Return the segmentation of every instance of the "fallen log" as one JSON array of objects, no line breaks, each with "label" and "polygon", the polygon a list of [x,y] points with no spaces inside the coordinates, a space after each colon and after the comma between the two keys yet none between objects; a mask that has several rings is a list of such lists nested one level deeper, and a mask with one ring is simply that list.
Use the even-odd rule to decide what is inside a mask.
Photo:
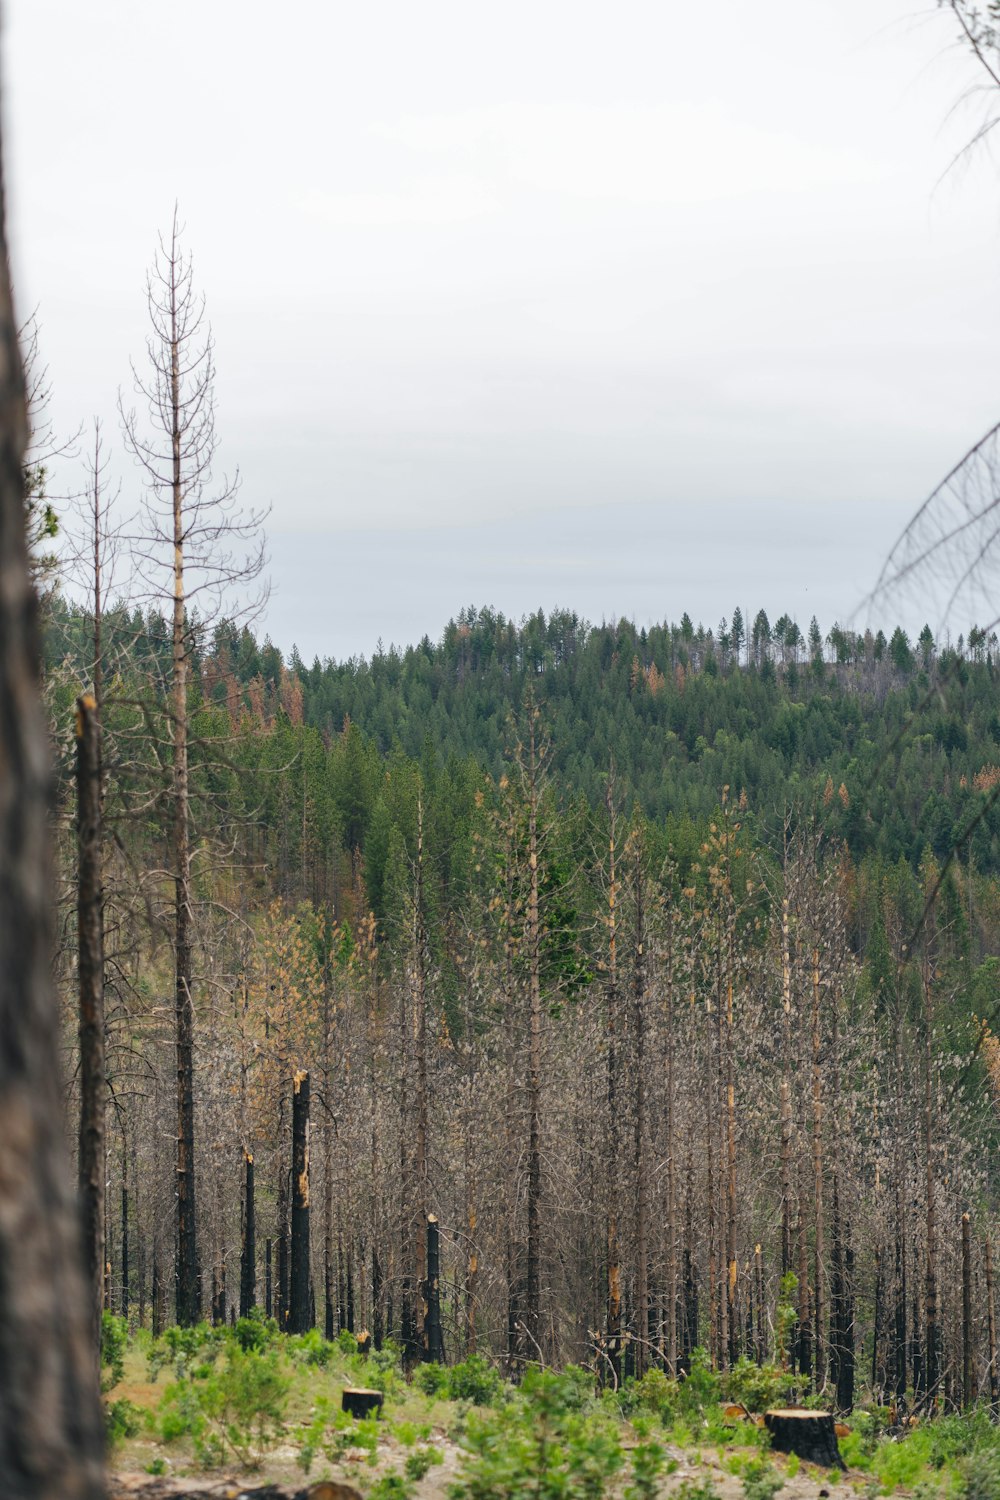
[{"label": "fallen log", "polygon": [[764,1418],[764,1423],[771,1436],[772,1447],[779,1452],[794,1454],[806,1461],[828,1468],[846,1469],[838,1444],[834,1418],[831,1413],[795,1408],[768,1410]]}]

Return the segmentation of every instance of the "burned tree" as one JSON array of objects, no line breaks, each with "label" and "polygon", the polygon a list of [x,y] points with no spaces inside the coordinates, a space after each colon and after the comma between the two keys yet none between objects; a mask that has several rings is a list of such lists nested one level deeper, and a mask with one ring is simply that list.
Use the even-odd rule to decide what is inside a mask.
[{"label": "burned tree", "polygon": [[173,896],[170,911],[174,953],[177,1138],[176,1175],[176,1317],[182,1325],[198,1321],[202,1300],[196,1209],[194,1079],[195,998],[194,993],[194,908],[191,873],[192,830],[191,735],[188,694],[199,635],[218,614],[227,593],[259,577],[263,564],[259,515],[235,513],[239,476],[213,488],[212,475],[218,441],[215,428],[214,343],[205,321],[205,301],[195,293],[191,257],[181,247],[181,225],[175,208],[170,235],[162,239],[146,284],[151,331],[147,339],[149,373],[142,375],[133,364],[135,388],[147,405],[149,432],[141,426],[134,411],[120,407],[124,437],[146,480],[145,533],[136,542],[139,567],[152,599],[171,617],[171,660],[167,721],[162,748],[167,765],[172,822],[170,855]]}]

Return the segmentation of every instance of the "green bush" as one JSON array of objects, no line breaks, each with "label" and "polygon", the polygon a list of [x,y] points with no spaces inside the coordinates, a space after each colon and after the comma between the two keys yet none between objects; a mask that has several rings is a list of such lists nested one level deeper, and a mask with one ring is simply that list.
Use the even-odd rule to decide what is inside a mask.
[{"label": "green bush", "polygon": [[444,1366],[436,1363],[428,1363],[419,1365],[413,1376],[413,1384],[424,1394],[432,1398],[446,1395],[449,1387],[448,1371]]},{"label": "green bush", "polygon": [[198,1458],[204,1467],[216,1467],[231,1453],[246,1468],[257,1468],[264,1453],[275,1444],[282,1432],[290,1379],[280,1368],[276,1349],[264,1353],[244,1352],[234,1342],[228,1347],[226,1362],[220,1371],[206,1366],[168,1386],[160,1405],[160,1433],[165,1443],[190,1436]]},{"label": "green bush", "polygon": [[964,1500],[996,1500],[1000,1493],[1000,1450],[994,1449],[980,1451],[965,1459],[961,1465],[960,1493]]},{"label": "green bush", "polygon": [[491,1405],[501,1390],[503,1383],[499,1373],[480,1356],[475,1354],[447,1370],[447,1392],[452,1400],[465,1401],[477,1406]]},{"label": "green bush", "polygon": [[302,1334],[289,1337],[287,1341],[287,1350],[292,1359],[301,1364],[318,1368],[325,1369],[333,1356],[337,1345],[325,1339],[318,1329],[313,1328]]},{"label": "green bush", "polygon": [[771,1500],[783,1488],[784,1479],[774,1466],[761,1457],[752,1461],[744,1470],[743,1481],[745,1500]]},{"label": "green bush", "polygon": [[424,1446],[407,1455],[404,1465],[404,1471],[407,1478],[414,1482],[419,1482],[426,1475],[430,1468],[443,1463],[443,1455],[439,1449],[431,1446]]},{"label": "green bush", "polygon": [[260,1352],[276,1342],[280,1332],[276,1319],[266,1317],[262,1310],[255,1307],[248,1318],[241,1317],[237,1320],[234,1331],[237,1343],[244,1352]]},{"label": "green bush", "polygon": [[624,1492],[625,1500],[654,1500],[660,1491],[658,1481],[666,1463],[666,1452],[662,1444],[653,1439],[646,1437],[632,1450],[631,1461],[631,1479]]},{"label": "green bush", "polygon": [[342,1353],[348,1356],[358,1355],[358,1344],[355,1335],[347,1329],[342,1329],[338,1334],[336,1340],[337,1345]]},{"label": "green bush", "polygon": [[126,1397],[106,1404],[105,1411],[105,1420],[106,1442],[109,1450],[124,1439],[138,1435],[142,1425],[142,1411]]},{"label": "green bush", "polygon": [[689,1373],[678,1384],[678,1402],[680,1411],[686,1415],[703,1415],[707,1408],[717,1406],[722,1394],[719,1376],[712,1370],[705,1350],[701,1346],[692,1350]]},{"label": "green bush", "polygon": [[656,1367],[646,1371],[639,1380],[627,1379],[618,1394],[618,1403],[623,1414],[627,1416],[644,1412],[655,1416],[665,1423],[671,1419],[679,1404],[679,1391],[677,1382],[669,1379],[663,1371]]},{"label": "green bush", "polygon": [[466,1448],[461,1473],[449,1491],[454,1500],[506,1500],[513,1495],[529,1493],[541,1500],[602,1500],[611,1477],[623,1465],[617,1430],[595,1410],[584,1415],[583,1406],[592,1401],[592,1378],[587,1372],[569,1369],[561,1374],[529,1368],[514,1399],[495,1410],[469,1412],[464,1433]]},{"label": "green bush", "polygon": [[128,1325],[125,1319],[114,1315],[108,1311],[102,1313],[101,1344],[101,1391],[106,1393],[119,1383],[124,1375],[124,1357],[128,1341]]},{"label": "green bush", "polygon": [[756,1413],[771,1407],[787,1404],[792,1397],[797,1385],[796,1378],[789,1372],[772,1363],[757,1367],[755,1362],[744,1357],[738,1360],[722,1379],[722,1393],[726,1399],[744,1404],[749,1411]]}]

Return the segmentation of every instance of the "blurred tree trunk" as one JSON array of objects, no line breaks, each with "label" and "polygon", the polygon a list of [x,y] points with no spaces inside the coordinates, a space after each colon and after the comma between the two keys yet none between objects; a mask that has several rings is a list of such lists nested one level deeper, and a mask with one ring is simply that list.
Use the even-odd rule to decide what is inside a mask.
[{"label": "blurred tree trunk", "polygon": [[48,876],[49,751],[39,695],[36,603],[29,584],[22,466],[26,431],[23,381],[11,301],[5,234],[0,222],[0,681],[0,1179],[0,1494],[10,1500],[95,1500],[102,1495],[103,1428],[92,1349],[90,1300],[85,1294],[80,1265],[80,1230],[66,1154],[58,1048],[59,1023],[51,977],[51,894]]}]

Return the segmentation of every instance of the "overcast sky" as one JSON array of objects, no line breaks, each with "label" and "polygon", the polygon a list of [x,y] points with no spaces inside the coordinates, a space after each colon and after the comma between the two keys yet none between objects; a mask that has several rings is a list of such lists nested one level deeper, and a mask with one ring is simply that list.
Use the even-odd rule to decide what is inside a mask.
[{"label": "overcast sky", "polygon": [[[946,117],[975,74],[943,12],[918,0],[720,0],[708,7],[650,1],[512,0],[501,6],[466,1],[174,0],[167,7],[128,0],[6,0],[5,79],[8,196],[16,292],[22,312],[37,306],[61,430],[101,413],[113,435],[115,394],[144,348],[144,272],[177,197],[217,341],[220,462],[241,467],[247,505],[269,504],[273,594],[265,624],[280,647],[337,658],[437,633],[464,603],[490,604],[512,615],[563,604],[589,617],[694,618],[713,625],[735,607],[842,621],[875,579],[882,557],[915,505],[1000,412],[996,354],[1000,307],[1000,185],[988,156],[940,180],[980,117],[974,107]],[[119,456],[126,496],[137,492],[137,473]]]}]

